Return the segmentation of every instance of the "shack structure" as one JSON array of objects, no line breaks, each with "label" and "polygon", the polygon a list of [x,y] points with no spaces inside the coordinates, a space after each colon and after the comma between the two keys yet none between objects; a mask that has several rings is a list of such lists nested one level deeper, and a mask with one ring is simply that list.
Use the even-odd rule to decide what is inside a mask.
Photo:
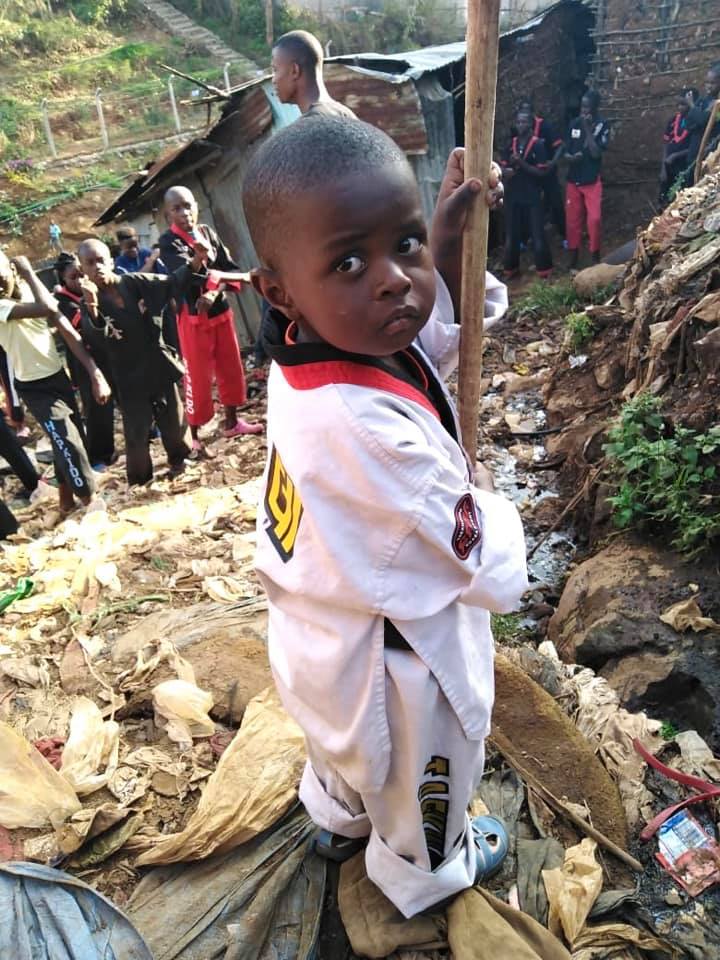
[{"label": "shack structure", "polygon": [[[257,264],[242,208],[242,182],[250,157],[268,135],[300,117],[297,108],[279,103],[268,78],[259,78],[231,90],[221,102],[220,116],[202,135],[165,155],[141,172],[96,221],[97,226],[123,221],[133,224],[141,238],[150,241],[166,228],[162,212],[162,195],[173,184],[189,186],[198,200],[201,221],[214,226],[243,270]],[[390,56],[367,54],[339,57],[326,61],[325,78],[331,95],[347,105],[362,119],[383,129],[402,147],[414,167],[421,190],[425,214],[430,218],[450,150],[463,142],[464,115],[465,43],[459,42]],[[496,148],[500,148],[507,138],[517,100],[534,91],[536,108],[562,126],[578,104],[593,48],[588,35],[593,23],[593,13],[579,0],[562,0],[522,27],[507,32],[501,37],[496,134]],[[262,308],[254,292],[248,291],[237,297],[236,314],[239,332],[245,345],[255,341]]]},{"label": "shack structure", "polygon": [[664,125],[674,113],[677,98],[684,87],[702,87],[708,64],[720,60],[720,0],[597,0],[593,37],[595,48],[589,84],[597,89],[602,98],[601,113],[611,123],[612,141],[603,164],[606,220],[610,225],[624,223],[635,226],[647,222],[657,211],[658,184]]}]

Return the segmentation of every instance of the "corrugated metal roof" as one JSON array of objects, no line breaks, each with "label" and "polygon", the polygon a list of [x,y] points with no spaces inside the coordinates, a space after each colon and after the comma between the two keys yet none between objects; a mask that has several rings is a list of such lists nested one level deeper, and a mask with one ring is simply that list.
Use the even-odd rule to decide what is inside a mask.
[{"label": "corrugated metal roof", "polygon": [[404,79],[390,87],[383,75],[366,72],[358,73],[344,64],[332,62],[328,64],[325,71],[325,78],[328,89],[332,96],[354,111],[360,119],[381,129],[394,139],[405,152],[411,155],[426,153],[428,147],[427,135],[420,100],[415,83],[410,79]]}]

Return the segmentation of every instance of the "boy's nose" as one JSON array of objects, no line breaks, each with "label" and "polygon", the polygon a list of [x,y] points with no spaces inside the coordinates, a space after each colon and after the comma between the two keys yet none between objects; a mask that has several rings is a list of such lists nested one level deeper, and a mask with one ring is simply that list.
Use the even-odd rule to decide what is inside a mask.
[{"label": "boy's nose", "polygon": [[377,298],[397,297],[406,294],[410,289],[412,285],[410,279],[404,269],[403,265],[392,259],[387,259],[383,264],[380,270],[377,281]]}]

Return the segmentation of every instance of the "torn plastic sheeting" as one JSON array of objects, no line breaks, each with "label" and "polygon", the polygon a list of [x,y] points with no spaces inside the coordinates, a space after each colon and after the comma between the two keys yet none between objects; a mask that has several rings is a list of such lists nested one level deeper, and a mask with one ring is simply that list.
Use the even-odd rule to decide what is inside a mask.
[{"label": "torn plastic sheeting", "polygon": [[222,755],[216,768],[206,785],[196,809],[181,833],[147,838],[148,849],[136,862],[141,866],[199,859],[233,848],[264,831],[288,811],[296,800],[299,781],[305,761],[305,743],[302,731],[283,709],[274,688],[268,688],[249,703],[240,730]]},{"label": "torn plastic sheeting", "polygon": [[622,960],[635,955],[630,952],[633,948],[643,951],[659,953],[666,956],[675,957],[681,956],[680,952],[667,942],[627,924],[617,923],[608,923],[585,928],[577,938],[571,960]]},{"label": "torn plastic sheeting", "polygon": [[63,872],[37,864],[17,862],[0,865],[0,957],[15,960],[153,960],[150,950],[130,921],[110,901],[77,879]]},{"label": "torn plastic sheeting", "polygon": [[29,828],[38,828],[61,823],[79,809],[81,805],[73,788],[48,762],[34,746],[18,734],[8,724],[0,723],[0,825],[12,829],[24,827]]},{"label": "torn plastic sheeting", "polygon": [[207,714],[214,704],[212,695],[196,686],[193,682],[181,679],[163,681],[153,689],[153,702],[155,713],[155,721],[158,726],[165,729],[169,738],[179,744],[192,744],[193,738],[210,737],[215,733],[215,723]]},{"label": "torn plastic sheeting", "polygon": [[596,842],[586,837],[578,844],[566,850],[563,867],[552,870],[544,871],[542,875],[548,896],[549,908],[548,926],[552,932],[559,936],[563,933],[567,942],[572,946],[583,928],[591,909],[602,889],[602,868],[595,858]]},{"label": "torn plastic sheeting", "polygon": [[85,697],[79,697],[73,704],[70,722],[70,731],[62,755],[61,774],[71,785],[79,796],[85,796],[106,786],[112,778],[117,768],[119,749],[119,725],[114,721],[104,721],[101,712],[94,702]]},{"label": "torn plastic sheeting", "polygon": [[261,838],[256,838],[239,848],[196,863],[157,868],[146,875],[137,888],[128,906],[128,912],[150,946],[155,960],[207,960],[221,957],[225,960],[303,960],[312,956],[317,937],[324,899],[326,862],[310,851],[310,838],[315,828],[303,810],[298,806],[295,811]]},{"label": "torn plastic sheeting", "polygon": [[398,950],[398,956],[404,956],[406,950],[418,950],[424,958],[430,951],[446,948],[448,941],[454,960],[485,960],[489,957],[517,960],[569,960],[569,953],[552,934],[533,919],[477,887],[461,892],[447,909],[447,923],[442,913],[432,916],[418,915],[406,920],[397,909],[367,877],[363,853],[359,853],[341,866],[338,896],[341,915],[354,953],[373,958],[384,958]]}]

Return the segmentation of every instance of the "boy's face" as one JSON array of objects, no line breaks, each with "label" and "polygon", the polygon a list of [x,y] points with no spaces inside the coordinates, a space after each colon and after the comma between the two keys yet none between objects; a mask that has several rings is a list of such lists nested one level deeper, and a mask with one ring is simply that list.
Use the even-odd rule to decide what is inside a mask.
[{"label": "boy's face", "polygon": [[705,92],[707,96],[717,98],[720,93],[720,74],[711,69],[707,72],[705,84]]},{"label": "boy's face", "polygon": [[678,99],[677,106],[677,111],[681,116],[685,116],[689,112],[690,104],[684,96],[682,96]]},{"label": "boy's face", "polygon": [[284,103],[293,103],[297,89],[297,81],[300,71],[297,63],[291,59],[287,52],[280,48],[275,48],[272,52],[271,62],[272,72],[272,85],[280,101]]},{"label": "boy's face", "polygon": [[531,118],[529,113],[525,111],[522,111],[517,114],[516,121],[516,127],[519,135],[522,136],[526,135],[530,131],[531,123]]},{"label": "boy's face", "polygon": [[16,288],[16,276],[8,258],[1,250],[0,252],[0,297],[7,299],[13,298]]},{"label": "boy's face", "polygon": [[166,211],[168,222],[187,232],[191,232],[197,224],[198,208],[192,193],[185,188],[171,191],[166,204]]},{"label": "boy's face", "polygon": [[592,119],[594,115],[593,102],[590,98],[584,96],[581,101],[580,116],[585,119]]},{"label": "boy's face", "polygon": [[138,254],[138,239],[136,235],[132,237],[128,237],[121,241],[120,248],[122,254],[132,258],[136,258]]},{"label": "boy's face", "polygon": [[428,320],[435,300],[435,277],[419,195],[412,171],[403,164],[393,164],[364,173],[354,174],[311,191],[299,192],[290,205],[286,243],[272,272],[278,283],[264,292],[270,302],[298,324],[303,339],[328,343],[345,351],[383,358],[408,347]]},{"label": "boy's face", "polygon": [[82,272],[88,280],[100,287],[106,286],[109,278],[113,272],[113,261],[109,248],[103,243],[99,241],[91,241],[82,245],[78,256]]}]

